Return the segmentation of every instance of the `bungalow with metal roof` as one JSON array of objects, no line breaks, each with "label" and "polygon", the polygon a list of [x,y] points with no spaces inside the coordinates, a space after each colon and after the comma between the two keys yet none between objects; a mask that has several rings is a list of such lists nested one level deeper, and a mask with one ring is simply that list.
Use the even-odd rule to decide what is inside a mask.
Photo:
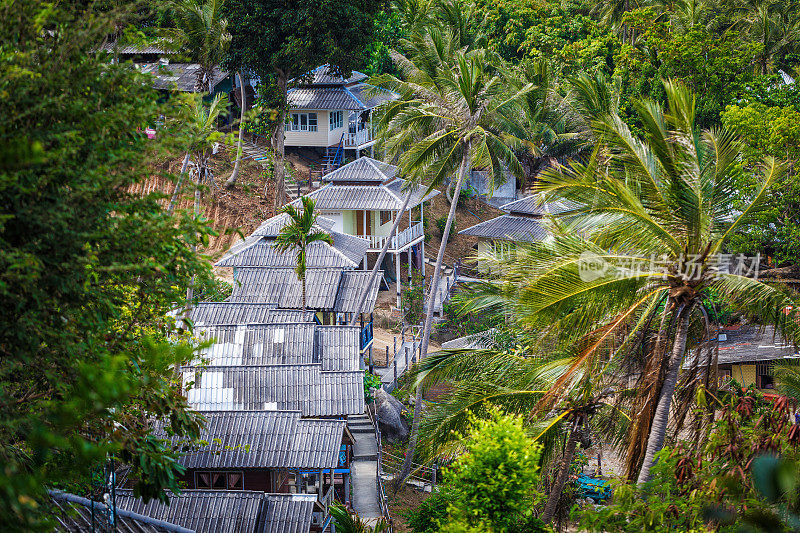
[{"label": "bungalow with metal roof", "polygon": [[285,126],[285,146],[324,149],[326,154],[326,165],[330,170],[343,162],[344,150],[353,150],[357,159],[362,151],[368,149],[373,155],[375,142],[373,120],[373,110],[384,103],[397,98],[395,93],[377,88],[366,83],[368,75],[355,71],[347,79],[338,74],[328,65],[322,65],[305,76],[292,81],[298,85],[287,92],[288,111]]},{"label": "bungalow with metal roof", "polygon": [[[718,374],[721,383],[731,379],[746,387],[753,386],[766,392],[776,389],[774,373],[775,364],[781,361],[793,360],[800,357],[796,347],[774,331],[772,326],[764,327],[752,324],[738,324],[734,326],[724,327],[720,330],[718,340]],[[685,371],[694,364],[695,356],[688,357],[682,366]],[[704,351],[701,357],[708,357]]]},{"label": "bungalow with metal roof", "polygon": [[478,270],[483,273],[490,273],[490,269],[486,261],[479,259],[481,255],[492,254],[509,255],[513,253],[518,243],[540,242],[548,236],[549,232],[544,221],[547,216],[563,212],[565,208],[563,203],[543,203],[539,196],[529,196],[503,205],[502,209],[508,213],[480,223],[460,231],[459,234],[475,236],[479,238],[477,249],[478,255]]},{"label": "bungalow with metal roof", "polygon": [[365,411],[363,381],[363,371],[358,370],[334,371],[323,370],[321,362],[310,364],[280,365],[196,366],[182,367],[181,372],[188,403],[193,409],[218,411],[239,410],[298,410],[305,416],[338,417],[361,414]]},{"label": "bungalow with metal roof", "polygon": [[181,526],[183,532],[190,531],[201,533],[234,532],[241,533],[303,533],[328,530],[329,524],[314,526],[316,499],[314,495],[292,494],[271,494],[253,491],[207,490],[183,490],[179,495],[169,494],[169,506],[155,500],[145,503],[128,489],[118,489],[117,494],[117,508]]},{"label": "bungalow with metal roof", "polygon": [[[188,488],[212,490],[249,490],[275,493],[314,494],[317,500],[318,524],[323,523],[328,512],[328,506],[334,498],[346,503],[350,501],[350,464],[354,439],[344,420],[301,418],[300,411],[201,411],[207,421],[199,438],[209,444],[194,449],[190,448],[178,461],[185,469],[179,480]],[[182,447],[186,444],[179,438],[172,437],[172,445]],[[157,429],[157,434],[164,433]]]},{"label": "bungalow with metal roof", "polygon": [[[399,176],[399,167],[367,157],[361,157],[324,176],[328,184],[306,195],[316,201],[315,209],[323,217],[332,222],[331,231],[339,232],[368,241],[367,253],[376,258],[388,238],[394,221],[406,213],[401,212],[408,186],[412,186],[412,197],[406,209],[408,221],[390,241],[388,253],[394,256],[394,279],[400,280],[400,254],[409,253],[409,271],[416,255],[416,262],[424,273],[424,204],[440,192],[434,191],[429,193],[425,187],[411,185]],[[413,209],[419,207],[419,221],[412,220]],[[400,304],[401,284],[397,283],[398,307]],[[293,204],[300,205],[301,199],[296,199]],[[386,273],[392,268],[385,268]],[[390,262],[384,266],[390,267]]]},{"label": "bungalow with metal roof", "polygon": [[205,301],[193,306],[190,312],[190,318],[195,328],[203,327],[229,325],[266,324],[281,323],[315,323],[315,313],[311,311],[304,311],[297,309],[277,309],[274,304],[260,303],[228,302],[211,302]]}]

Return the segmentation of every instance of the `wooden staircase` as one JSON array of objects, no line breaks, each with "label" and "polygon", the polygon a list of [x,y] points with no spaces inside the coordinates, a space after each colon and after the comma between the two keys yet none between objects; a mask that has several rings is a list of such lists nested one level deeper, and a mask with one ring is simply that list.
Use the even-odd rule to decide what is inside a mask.
[{"label": "wooden staircase", "polygon": [[[260,146],[244,139],[243,144],[243,157],[258,162],[266,170],[271,170],[273,159],[272,153],[269,148]],[[285,172],[285,186],[286,194],[290,201],[293,201],[300,196],[307,194],[312,190],[309,183],[305,181],[298,182],[295,177]]]}]

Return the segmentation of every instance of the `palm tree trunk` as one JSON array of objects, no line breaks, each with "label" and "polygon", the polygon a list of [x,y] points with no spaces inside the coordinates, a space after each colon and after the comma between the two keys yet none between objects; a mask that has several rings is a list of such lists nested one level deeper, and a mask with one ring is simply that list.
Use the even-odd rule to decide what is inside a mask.
[{"label": "palm tree trunk", "polygon": [[[465,178],[471,167],[471,142],[467,141],[464,148],[464,153],[454,195],[454,200],[451,204],[448,216],[434,269],[433,277],[427,300],[428,304],[419,352],[419,362],[426,356],[432,327],[432,321],[435,299],[439,291],[439,283],[445,248],[448,240],[458,201]],[[422,388],[419,384],[416,389],[415,403],[410,438],[402,469],[394,482],[393,491],[397,492],[411,472],[413,457],[417,446],[422,403]]]},{"label": "palm tree trunk", "polygon": [[391,239],[396,233],[401,220],[401,214],[405,212],[412,196],[411,188],[406,195],[404,202],[383,245],[382,249],[371,272],[369,279],[360,296],[356,310],[351,317],[350,324],[352,327],[356,324],[364,306],[367,296],[376,280],[378,271],[384,259],[389,247]]},{"label": "palm tree trunk", "polygon": [[302,310],[305,311],[307,306],[306,301],[306,277],[304,274],[301,279],[301,283],[302,287],[301,289],[302,293]]},{"label": "palm tree trunk", "polygon": [[184,159],[181,171],[179,176],[179,180],[173,193],[171,197],[170,202],[167,209],[167,213],[172,213],[174,209],[177,202],[182,185],[185,178],[186,172],[190,158],[189,152],[187,152]]},{"label": "palm tree trunk", "polygon": [[[192,302],[194,295],[194,290],[195,276],[193,275],[187,288],[186,297],[186,304],[184,314],[184,322],[182,326],[184,329],[188,323],[192,308]],[[199,186],[202,181],[203,168],[202,167],[198,169],[194,203],[194,215],[196,219],[199,214],[200,208],[201,192]],[[176,362],[174,372],[177,380],[180,374],[180,370],[181,362]],[[196,253],[197,249],[196,243],[193,243],[191,247],[192,253]]]},{"label": "palm tree trunk", "polygon": [[241,109],[239,129],[237,151],[235,165],[231,177],[226,181],[225,186],[229,188],[233,186],[237,180],[242,156],[243,135],[244,131],[243,126],[244,126],[246,103],[246,93],[243,80],[241,73],[238,74],[240,85],[241,105]]},{"label": "palm tree trunk", "polygon": [[561,462],[558,473],[552,487],[541,518],[543,522],[549,523],[554,515],[563,491],[576,450],[578,438],[578,430],[580,419],[580,415],[574,419]]},{"label": "palm tree trunk", "polygon": [[648,440],[642,467],[637,482],[640,485],[650,480],[650,471],[655,462],[655,456],[662,448],[666,435],[672,399],[675,389],[682,360],[687,342],[691,305],[679,307],[678,322],[672,352],[669,362],[668,372],[661,389]]},{"label": "palm tree trunk", "polygon": [[276,214],[285,201],[285,192],[284,169],[285,149],[284,144],[285,138],[284,131],[284,127],[286,113],[287,87],[288,81],[285,72],[279,69],[277,72],[277,83],[281,93],[281,106],[279,114],[277,127],[274,137],[275,158],[274,167],[274,175],[276,186],[276,193],[274,207]]}]

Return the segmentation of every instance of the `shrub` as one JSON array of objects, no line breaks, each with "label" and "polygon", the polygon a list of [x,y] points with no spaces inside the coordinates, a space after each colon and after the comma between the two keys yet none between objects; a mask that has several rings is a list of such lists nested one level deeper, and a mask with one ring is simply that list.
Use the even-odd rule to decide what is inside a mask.
[{"label": "shrub", "polygon": [[[436,219],[435,222],[437,228],[441,236],[443,237],[447,221],[447,216],[443,216]],[[450,233],[448,239],[452,238],[456,231],[456,220],[454,219],[450,229]]]},{"label": "shrub", "polygon": [[365,370],[364,377],[364,394],[366,403],[372,403],[374,399],[371,392],[371,388],[381,388],[381,378],[374,374],[369,373],[369,371]]},{"label": "shrub", "polygon": [[411,528],[414,533],[436,533],[439,529],[439,523],[444,521],[447,516],[447,511],[450,504],[453,500],[453,494],[449,491],[443,489],[434,493],[422,502],[418,508],[408,511],[405,516],[407,523]]}]

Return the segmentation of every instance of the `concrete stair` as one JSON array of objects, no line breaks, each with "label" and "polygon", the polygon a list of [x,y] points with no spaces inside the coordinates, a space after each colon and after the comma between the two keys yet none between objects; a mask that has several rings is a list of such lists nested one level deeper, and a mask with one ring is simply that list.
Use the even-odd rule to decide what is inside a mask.
[{"label": "concrete stair", "polygon": [[366,414],[349,416],[347,420],[347,424],[348,428],[354,435],[358,433],[367,433],[372,434],[374,431],[372,424],[369,418]]}]

